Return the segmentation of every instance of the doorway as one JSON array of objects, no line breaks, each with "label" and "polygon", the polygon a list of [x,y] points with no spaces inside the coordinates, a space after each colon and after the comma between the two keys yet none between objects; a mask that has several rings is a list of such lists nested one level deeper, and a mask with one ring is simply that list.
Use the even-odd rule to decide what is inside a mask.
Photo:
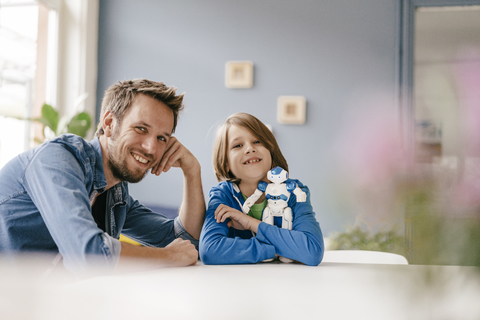
[{"label": "doorway", "polygon": [[[459,193],[459,185],[468,178],[472,181],[480,179],[480,146],[480,110],[480,1],[410,0],[403,2],[402,36],[401,95],[401,111],[406,148],[413,166],[425,180],[421,182],[423,198],[418,198],[406,207],[406,234],[408,241],[408,259],[411,263],[426,264],[478,264],[480,257],[473,257],[469,260],[462,256],[465,245],[462,241],[470,241],[466,235],[478,233],[480,229],[478,206],[472,213],[455,202],[457,198],[466,196],[472,192],[473,185]],[[436,251],[437,255],[428,255],[429,251]],[[429,220],[425,220],[425,211],[429,214]]]}]

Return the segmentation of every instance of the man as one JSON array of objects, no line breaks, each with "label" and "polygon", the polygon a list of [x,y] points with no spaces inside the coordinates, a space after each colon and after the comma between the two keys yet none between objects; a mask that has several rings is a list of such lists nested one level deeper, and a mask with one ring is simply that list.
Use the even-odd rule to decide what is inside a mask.
[{"label": "man", "polygon": [[[196,248],[205,214],[205,205],[201,182],[201,168],[196,158],[172,135],[176,128],[178,114],[183,107],[183,94],[175,95],[176,88],[168,87],[163,84],[144,79],[118,82],[108,89],[102,102],[101,116],[95,139],[89,142],[75,135],[64,135],[17,156],[0,170],[0,253],[11,255],[21,252],[59,252],[63,258],[66,268],[75,273],[82,273],[90,270],[93,266],[111,270],[133,258],[141,258],[151,267],[195,265],[198,255]],[[128,194],[128,183],[139,182],[149,170],[158,176],[162,172],[167,172],[172,167],[179,167],[183,171],[184,181],[183,201],[177,218],[172,220],[153,212],[136,201]],[[145,246],[137,246],[119,241],[120,232]]]}]

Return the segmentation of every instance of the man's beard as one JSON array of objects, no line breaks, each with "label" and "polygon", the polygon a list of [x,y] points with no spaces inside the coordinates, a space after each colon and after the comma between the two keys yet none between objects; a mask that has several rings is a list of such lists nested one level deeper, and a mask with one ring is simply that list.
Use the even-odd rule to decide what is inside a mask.
[{"label": "man's beard", "polygon": [[[125,181],[131,183],[135,183],[140,182],[144,178],[148,171],[149,170],[145,170],[142,174],[142,172],[136,172],[129,170],[126,159],[121,160],[121,151],[117,147],[116,143],[113,146],[109,145],[109,150],[108,155],[109,153],[108,165],[112,173],[115,178],[121,181]],[[115,138],[112,137],[112,142],[116,142]]]},{"label": "man's beard", "polygon": [[121,163],[117,163],[110,157],[108,164],[112,173],[115,178],[119,180],[124,181],[131,183],[136,183],[141,181],[146,175],[148,171],[149,170],[145,170],[145,172],[136,174],[132,172],[127,168],[127,164],[125,162]]}]

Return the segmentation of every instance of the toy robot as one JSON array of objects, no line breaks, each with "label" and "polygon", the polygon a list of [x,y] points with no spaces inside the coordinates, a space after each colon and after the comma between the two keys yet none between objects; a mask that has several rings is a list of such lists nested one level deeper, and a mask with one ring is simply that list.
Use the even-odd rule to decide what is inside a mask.
[{"label": "toy robot", "polygon": [[[261,196],[264,192],[266,194],[267,204],[263,212],[262,221],[271,225],[274,225],[274,217],[282,217],[282,228],[285,229],[292,230],[293,217],[291,208],[288,205],[288,201],[292,192],[296,195],[296,202],[306,202],[306,193],[301,190],[294,181],[287,181],[289,173],[280,167],[276,167],[267,172],[267,179],[273,183],[269,183],[260,181],[255,191],[245,202],[242,208],[243,212],[248,214],[251,207]],[[280,257],[281,262],[292,262],[292,260],[284,257]],[[270,261],[274,259],[270,259],[265,261]]]}]

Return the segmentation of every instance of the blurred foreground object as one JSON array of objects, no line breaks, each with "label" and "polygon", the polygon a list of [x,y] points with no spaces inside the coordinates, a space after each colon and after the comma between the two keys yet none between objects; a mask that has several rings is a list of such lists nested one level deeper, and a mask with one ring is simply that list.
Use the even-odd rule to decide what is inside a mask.
[{"label": "blurred foreground object", "polygon": [[[16,320],[35,319],[103,320],[108,319],[124,320],[139,319],[146,320],[169,319],[225,319],[240,320],[253,318],[265,320],[298,319],[317,319],[320,315],[326,319],[410,320],[415,319],[450,319],[473,320],[480,319],[480,306],[477,299],[480,294],[480,276],[473,267],[430,266],[391,264],[334,263],[324,261],[319,267],[306,267],[299,264],[265,263],[242,265],[204,265],[200,262],[194,266],[183,268],[167,268],[145,272],[133,272],[120,275],[98,276],[73,283],[67,281],[62,273],[52,272],[48,280],[39,281],[34,275],[37,269],[33,260],[26,260],[24,264],[13,266],[3,264],[0,259],[0,282],[2,286],[0,293],[0,319]],[[281,308],[274,308],[268,303],[253,303],[247,308],[236,308],[232,313],[232,301],[241,301],[253,291],[258,292],[268,287],[271,301],[280,301],[284,298],[286,288],[293,293]],[[227,288],[236,288],[227,294],[218,294]],[[424,276],[428,273],[434,276],[435,282]]]},{"label": "blurred foreground object", "polygon": [[[480,50],[471,50],[463,54],[469,56],[467,64],[458,63],[452,70],[455,81],[451,90],[458,95],[458,150],[453,154],[446,154],[441,147],[436,149],[437,155],[432,156],[429,162],[421,161],[413,154],[408,154],[408,141],[403,141],[395,105],[383,96],[365,94],[355,100],[354,111],[347,116],[335,149],[338,162],[337,191],[343,206],[348,206],[356,215],[354,228],[341,236],[337,235],[335,241],[343,241],[350,236],[363,237],[365,242],[363,249],[385,251],[398,250],[391,248],[382,248],[382,241],[375,236],[388,233],[392,239],[405,237],[404,249],[409,262],[415,264],[435,264],[480,266]],[[354,238],[350,237],[350,246],[343,249],[361,249],[352,247]],[[398,237],[390,234],[396,230]],[[349,235],[352,230],[358,233]]]}]

